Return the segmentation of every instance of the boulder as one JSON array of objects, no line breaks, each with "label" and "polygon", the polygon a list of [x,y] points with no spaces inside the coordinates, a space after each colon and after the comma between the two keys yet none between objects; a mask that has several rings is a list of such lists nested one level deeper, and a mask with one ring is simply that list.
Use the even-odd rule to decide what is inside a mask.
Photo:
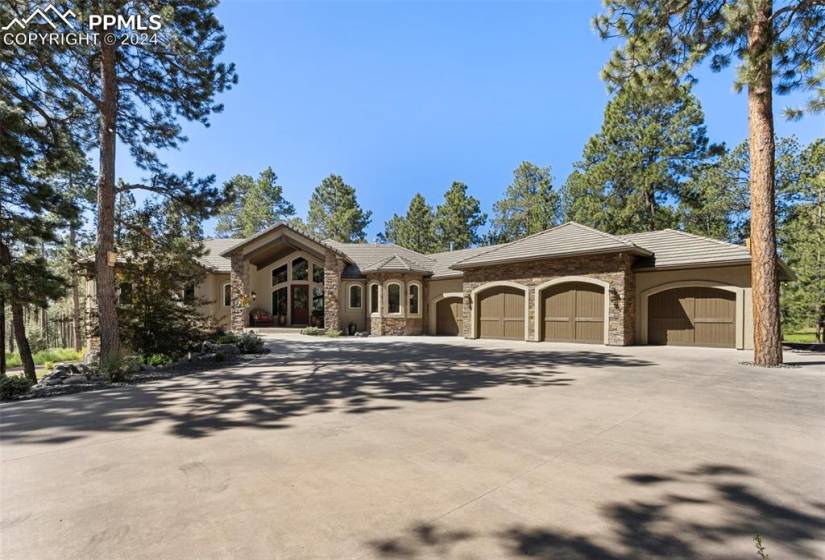
[{"label": "boulder", "polygon": [[87,365],[98,364],[100,360],[100,356],[98,351],[93,350],[88,350],[85,355],[83,359],[83,364]]},{"label": "boulder", "polygon": [[78,384],[87,383],[88,381],[86,377],[81,375],[72,375],[63,380],[63,384]]},{"label": "boulder", "polygon": [[225,354],[223,355],[237,354],[239,353],[239,349],[237,345],[229,343],[230,344],[219,344],[214,347],[213,352],[216,353]]}]

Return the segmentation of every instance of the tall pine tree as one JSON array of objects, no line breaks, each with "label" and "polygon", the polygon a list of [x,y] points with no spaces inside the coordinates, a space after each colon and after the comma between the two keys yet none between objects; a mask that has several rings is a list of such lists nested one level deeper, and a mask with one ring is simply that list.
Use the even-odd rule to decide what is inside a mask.
[{"label": "tall pine tree", "polygon": [[330,175],[324,179],[314,191],[310,200],[306,226],[311,232],[323,238],[335,240],[341,242],[363,242],[366,238],[366,228],[371,220],[372,212],[363,210],[357,202],[355,189],[344,182],[340,175]]},{"label": "tall pine tree", "polygon": [[385,231],[381,238],[385,241],[393,243],[421,253],[429,253],[437,251],[439,247],[435,229],[435,216],[432,208],[421,194],[417,193],[411,201],[406,216],[394,215],[385,225]]},{"label": "tall pine tree", "polygon": [[497,242],[509,242],[544,230],[557,224],[560,213],[560,200],[552,185],[552,176],[550,167],[539,167],[525,160],[513,171],[513,182],[508,186],[503,199],[495,203],[493,221],[494,237]]},{"label": "tall pine tree", "polygon": [[[146,0],[137,4],[126,0],[72,0],[61,5],[77,14],[103,14],[127,17],[157,15],[162,19],[161,29],[154,35],[156,41],[128,41],[129,29],[87,29],[88,19],[78,18],[72,22],[72,31],[85,31],[99,34],[97,43],[67,42],[41,49],[12,43],[11,56],[4,60],[12,74],[25,81],[27,99],[44,115],[52,114],[56,108],[76,115],[72,130],[77,141],[97,137],[94,147],[98,149],[97,218],[95,273],[102,357],[109,358],[119,354],[120,340],[117,314],[114,269],[109,265],[114,248],[114,210],[116,194],[140,189],[172,198],[193,208],[194,212],[206,215],[224,202],[210,178],[198,180],[190,173],[176,175],[169,172],[159,158],[157,150],[178,147],[185,139],[178,120],[183,119],[208,124],[209,115],[222,109],[215,101],[216,95],[230,87],[236,79],[234,67],[217,61],[224,48],[225,34],[213,11],[218,0],[182,0],[172,4],[159,0]],[[145,182],[116,186],[116,148],[118,143],[126,147],[134,163],[147,174]],[[7,15],[26,16],[27,3],[10,3]],[[67,31],[69,27],[57,22],[56,32]]]},{"label": "tall pine tree", "polygon": [[448,248],[459,249],[467,248],[480,242],[480,237],[478,231],[487,221],[487,215],[481,211],[479,200],[467,194],[468,186],[461,182],[455,180],[444,196],[444,202],[437,207],[435,217],[435,229],[438,240],[437,245],[443,250]]},{"label": "tall pine tree", "polygon": [[698,99],[691,94],[687,86],[671,87],[654,79],[641,86],[625,88],[607,103],[600,132],[589,139],[585,147],[582,161],[577,163],[564,188],[565,218],[613,233],[626,233],[667,228],[677,225],[677,215],[670,203],[681,198],[685,183],[707,157],[708,147],[704,118]]},{"label": "tall pine tree", "polygon": [[812,90],[821,108],[825,75],[820,68],[825,52],[822,47],[825,34],[825,4],[808,0],[790,0],[775,6],[774,0],[605,0],[605,12],[594,22],[603,38],[620,41],[602,75],[616,89],[651,72],[671,74],[676,80],[684,77],[700,62],[709,58],[712,70],[718,71],[730,65],[734,58],[740,61],[734,84],[738,90],[747,89],[750,158],[752,283],[754,315],[754,360],[757,365],[774,366],[782,363],[776,230],[774,169],[775,161],[773,98],[774,89],[783,94],[799,88]]},{"label": "tall pine tree", "polygon": [[237,175],[225,183],[226,190],[233,193],[233,199],[221,208],[215,230],[219,237],[233,237],[246,238],[271,226],[278,221],[287,221],[295,215],[295,207],[283,197],[283,187],[277,183],[278,178],[271,167],[267,167],[256,179],[248,175]]}]

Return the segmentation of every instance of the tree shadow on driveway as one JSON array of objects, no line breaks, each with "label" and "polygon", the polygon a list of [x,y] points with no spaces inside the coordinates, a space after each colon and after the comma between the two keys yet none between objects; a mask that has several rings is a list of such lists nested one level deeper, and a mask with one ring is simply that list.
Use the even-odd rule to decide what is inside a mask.
[{"label": "tree shadow on driveway", "polygon": [[337,410],[355,415],[398,408],[409,402],[447,402],[486,399],[483,390],[499,386],[520,386],[530,388],[564,387],[596,368],[637,368],[656,364],[605,350],[557,351],[458,346],[449,344],[390,341],[304,341],[280,340],[269,343],[272,353],[242,366],[184,376],[161,382],[0,406],[0,433],[4,442],[33,443],[58,443],[80,439],[99,432],[133,432],[158,423],[169,423],[172,434],[194,439],[232,428],[287,429],[292,418]]},{"label": "tree shadow on driveway", "polygon": [[[630,560],[638,558],[726,558],[757,557],[752,538],[759,533],[772,558],[814,558],[823,551],[815,549],[825,538],[825,505],[814,502],[797,503],[792,507],[775,498],[766,496],[755,484],[756,474],[748,470],[728,465],[705,464],[692,469],[669,472],[664,474],[636,473],[623,477],[622,483],[627,485],[626,493],[637,498],[607,503],[599,509],[599,514],[607,523],[607,528],[597,536],[550,527],[533,527],[516,524],[488,533],[468,530],[448,524],[446,519],[418,523],[396,536],[367,543],[376,557],[390,559],[465,558],[467,551],[461,549],[475,540],[483,541],[488,557],[581,560]],[[654,487],[656,493],[642,490]]]}]

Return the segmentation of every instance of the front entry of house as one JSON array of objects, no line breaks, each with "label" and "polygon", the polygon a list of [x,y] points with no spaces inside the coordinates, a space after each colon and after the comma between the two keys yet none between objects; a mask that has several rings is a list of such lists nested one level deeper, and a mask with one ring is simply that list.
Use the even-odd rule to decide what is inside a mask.
[{"label": "front entry of house", "polygon": [[291,324],[297,326],[306,326],[309,322],[309,285],[291,285]]}]

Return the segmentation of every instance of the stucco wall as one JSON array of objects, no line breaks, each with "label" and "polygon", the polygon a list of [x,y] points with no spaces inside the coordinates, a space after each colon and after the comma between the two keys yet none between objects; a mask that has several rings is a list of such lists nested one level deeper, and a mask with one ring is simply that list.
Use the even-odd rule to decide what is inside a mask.
[{"label": "stucco wall", "polygon": [[437,317],[436,310],[436,306],[438,301],[443,298],[444,294],[456,294],[461,295],[463,290],[463,278],[452,278],[454,279],[434,280],[428,282],[429,295],[426,304],[426,308],[425,312],[427,317],[426,325],[428,334],[432,335],[436,335],[436,321]]},{"label": "stucco wall", "polygon": [[[367,330],[366,312],[367,306],[366,279],[342,279],[339,299],[340,303],[341,330],[346,332],[351,323],[355,323],[358,332],[363,332]],[[360,286],[362,295],[360,308],[350,308],[349,290],[352,285]]]},{"label": "stucco wall", "polygon": [[[637,309],[641,310],[643,306],[642,300],[646,291],[678,282],[705,282],[722,286],[741,288],[742,312],[737,317],[737,330],[741,339],[741,347],[745,349],[753,349],[753,317],[750,266],[727,266],[729,267],[699,268],[639,272],[635,274],[636,279],[635,296]],[[643,320],[642,313],[637,313],[635,324],[636,340],[640,342],[644,340],[643,331]]]},{"label": "stucco wall", "polygon": [[207,273],[203,280],[196,287],[195,293],[196,299],[206,302],[199,306],[199,312],[207,316],[212,318],[216,326],[220,326],[224,328],[229,328],[230,322],[230,307],[223,305],[222,291],[223,285],[230,282],[230,274],[226,273]]}]

